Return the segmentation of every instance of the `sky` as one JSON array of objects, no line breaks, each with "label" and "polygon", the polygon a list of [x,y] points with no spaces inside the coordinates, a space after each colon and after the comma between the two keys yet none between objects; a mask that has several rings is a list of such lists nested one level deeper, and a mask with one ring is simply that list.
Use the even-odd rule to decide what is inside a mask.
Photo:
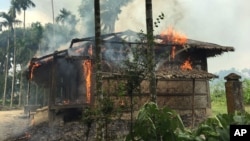
[{"label": "sky", "polygon": [[[172,26],[179,32],[183,33],[190,39],[214,43],[225,46],[231,46],[235,48],[235,52],[231,52],[225,53],[219,56],[208,59],[208,72],[215,73],[221,70],[227,70],[233,68],[240,70],[246,68],[250,69],[250,59],[249,55],[250,49],[250,8],[249,9],[250,1],[248,0],[242,0],[238,1],[234,0],[153,0],[153,17],[155,20],[159,14],[164,13],[165,17],[164,19],[155,30],[155,34],[159,34],[162,30],[166,29],[170,26]],[[119,19],[116,23],[115,28],[116,32],[123,31],[129,29],[136,31],[145,30],[145,0],[135,0],[124,7],[123,6]],[[51,0],[33,0],[37,7],[28,9],[26,13],[27,25],[31,24],[33,22],[39,21],[43,23],[53,22]],[[81,1],[82,0],[53,0],[54,4],[55,18],[59,13],[59,9],[65,8],[71,11],[78,16],[78,7]],[[10,0],[0,0],[0,11],[8,11]],[[22,20],[22,14],[17,18]]]}]

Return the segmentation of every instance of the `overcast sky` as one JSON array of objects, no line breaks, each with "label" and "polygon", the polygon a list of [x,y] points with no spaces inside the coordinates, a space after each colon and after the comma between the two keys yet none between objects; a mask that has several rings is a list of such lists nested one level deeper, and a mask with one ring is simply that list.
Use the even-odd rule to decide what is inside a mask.
[{"label": "overcast sky", "polygon": [[[152,0],[153,2],[154,20],[162,11],[165,15],[165,19],[160,23],[159,28],[155,29],[155,34],[157,34],[171,25],[177,30],[185,34],[188,38],[203,41],[209,42],[221,45],[235,47],[235,52],[224,53],[220,56],[208,59],[208,66],[209,72],[215,73],[221,70],[229,69],[233,67],[240,70],[244,68],[250,68],[250,61],[249,56],[250,46],[250,7],[249,9],[250,1],[248,0],[171,0]],[[131,29],[135,31],[145,30],[145,17],[144,0],[135,0],[127,6],[123,8],[115,27],[116,31],[123,31],[127,29]],[[52,22],[52,15],[51,0],[33,0],[37,7],[28,9],[26,13],[27,19],[27,25],[33,22],[39,21],[43,23]],[[78,16],[77,10],[81,0],[54,0],[55,17],[58,14],[60,9],[65,8],[71,11]],[[8,11],[10,0],[0,0],[0,11]],[[22,20],[22,14],[18,19]]]}]

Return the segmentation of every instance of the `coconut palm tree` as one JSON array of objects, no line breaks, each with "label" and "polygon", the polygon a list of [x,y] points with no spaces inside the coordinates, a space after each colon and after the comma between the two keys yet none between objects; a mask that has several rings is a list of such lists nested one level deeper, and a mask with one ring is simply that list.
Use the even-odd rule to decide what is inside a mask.
[{"label": "coconut palm tree", "polygon": [[125,6],[130,2],[134,0],[104,0],[104,2],[102,2],[101,19],[102,31],[105,33],[110,33],[114,32],[115,28],[115,23],[118,19],[118,15],[122,12],[121,8],[124,6]]},{"label": "coconut palm tree", "polygon": [[[12,14],[13,17],[16,17],[16,13],[20,14],[22,9],[23,11],[23,15],[24,13],[23,20],[23,27],[24,31],[23,33],[24,47],[25,45],[25,32],[26,34],[25,30],[26,13],[27,8],[34,7],[35,7],[35,4],[31,1],[33,0],[11,0],[11,10],[10,10]],[[22,90],[20,88],[20,93],[19,98],[21,95]],[[16,64],[13,65],[16,66]],[[23,81],[19,82],[22,83],[22,82]],[[20,107],[20,102],[19,105]]]},{"label": "coconut palm tree", "polygon": [[[4,88],[3,99],[3,103],[1,104],[5,105],[6,94],[7,86],[8,69],[9,60],[9,56],[10,40],[10,30],[11,32],[12,33],[14,33],[14,29],[13,25],[16,23],[20,23],[20,21],[15,19],[16,18],[11,15],[13,14],[9,14],[11,13],[11,9],[9,12],[9,13],[1,12],[0,14],[0,18],[1,16],[4,20],[5,19],[2,23],[1,21],[1,25],[2,25],[6,27],[8,27],[9,32],[8,33],[8,41],[7,45],[6,58],[5,76]],[[12,35],[14,34],[11,34]]]},{"label": "coconut palm tree", "polygon": [[[10,107],[12,107],[13,103],[14,89],[15,85],[16,73],[16,47],[17,49],[16,44],[16,35],[15,28],[13,28],[14,36],[13,34],[14,39],[13,54],[13,74],[12,81],[11,94]],[[10,14],[12,18],[13,17],[14,20],[16,17],[17,10],[18,11],[20,11],[18,3],[15,1],[11,1],[11,6],[9,12],[9,16]],[[19,22],[20,21],[16,22],[18,24]],[[15,23],[12,25],[15,26]]]},{"label": "coconut palm tree", "polygon": [[60,11],[60,14],[56,17],[56,21],[57,23],[61,22],[63,25],[69,17],[71,15],[72,15],[70,11],[69,11],[64,8],[63,7]]},{"label": "coconut palm tree", "polygon": [[80,20],[76,19],[76,16],[69,11],[64,8],[63,7],[60,11],[60,14],[56,17],[56,21],[59,25],[61,23],[64,30],[66,31],[65,36],[67,38],[72,38],[77,31],[76,29],[76,25],[79,21]]},{"label": "coconut palm tree", "polygon": [[156,102],[156,84],[155,67],[155,55],[154,46],[153,29],[153,25],[152,8],[152,0],[145,0],[146,18],[146,23],[147,35],[148,57],[148,68],[150,83],[150,87],[151,101]]},{"label": "coconut palm tree", "polygon": [[[118,15],[122,12],[122,7],[127,5],[128,3],[134,1],[132,0],[102,0],[101,5],[101,25],[102,33],[107,34],[105,33],[110,33],[114,32],[115,23],[118,19]],[[93,8],[93,0],[82,0],[81,4],[79,7],[79,12],[80,16],[83,20],[85,22],[85,26],[87,26],[85,30],[86,30],[86,34],[89,34],[88,36],[92,36],[93,35],[89,35],[94,33],[91,32],[94,30],[94,17],[90,14],[94,12],[92,6]]]},{"label": "coconut palm tree", "polygon": [[[11,3],[11,5],[15,7],[17,12],[20,13],[22,9],[23,11],[24,16],[23,19],[23,27],[25,31],[26,16],[26,10],[31,7],[35,7],[36,6],[35,3],[32,2],[32,0],[12,0]],[[25,35],[25,32],[24,33]]]}]

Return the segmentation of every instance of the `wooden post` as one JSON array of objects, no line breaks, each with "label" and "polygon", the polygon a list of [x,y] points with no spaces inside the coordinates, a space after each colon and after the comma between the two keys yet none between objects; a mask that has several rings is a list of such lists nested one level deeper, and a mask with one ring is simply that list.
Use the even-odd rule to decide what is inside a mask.
[{"label": "wooden post", "polygon": [[192,129],[194,127],[195,123],[195,80],[193,77],[192,82],[192,87],[193,85],[192,94]]},{"label": "wooden post", "polygon": [[43,92],[43,106],[47,105],[46,104],[46,100],[47,96],[46,95],[46,90],[44,85]]},{"label": "wooden post", "polygon": [[238,80],[242,77],[234,73],[232,73],[230,74],[223,79],[225,79],[228,81],[225,84],[226,91],[227,107],[228,114],[233,114],[237,111],[245,112],[244,111],[243,97],[242,90],[242,82],[241,82]]},{"label": "wooden post", "polygon": [[48,107],[49,113],[48,111],[49,122],[49,126],[52,126],[53,120],[54,122],[55,114],[55,110],[51,108],[55,105],[55,101],[56,87],[56,55],[54,55],[53,58],[52,67],[50,75],[51,75],[50,80],[50,91],[48,103]]},{"label": "wooden post", "polygon": [[29,101],[30,93],[30,80],[28,80],[28,88],[26,98],[26,105],[29,105]]},{"label": "wooden post", "polygon": [[38,105],[38,85],[36,83],[36,94],[35,101],[35,105]]}]

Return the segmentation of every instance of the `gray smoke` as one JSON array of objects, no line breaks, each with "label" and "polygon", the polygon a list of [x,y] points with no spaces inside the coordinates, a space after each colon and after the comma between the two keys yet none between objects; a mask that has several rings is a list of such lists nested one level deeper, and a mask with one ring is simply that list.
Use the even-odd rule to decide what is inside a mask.
[{"label": "gray smoke", "polygon": [[[233,46],[236,48],[236,52],[222,55],[208,60],[208,67],[211,72],[217,71],[220,69],[228,69],[233,67],[242,69],[246,67],[250,69],[249,62],[249,58],[247,53],[249,49],[250,40],[248,39],[250,31],[250,22],[249,17],[250,9],[247,7],[250,3],[248,0],[235,1],[221,0],[220,1],[216,0],[203,1],[199,0],[153,0],[153,18],[156,19],[159,14],[164,13],[165,19],[160,23],[158,28],[155,28],[155,34],[159,34],[163,30],[167,28],[170,24],[177,30],[187,35],[188,38],[210,42],[222,45]],[[145,0],[134,0],[120,8],[121,11],[117,18],[119,19],[115,23],[115,32],[122,31],[129,29],[136,31],[145,30]],[[55,11],[55,15],[58,15],[60,9],[64,7],[78,16],[78,8],[82,0],[74,0],[74,2],[66,0],[54,0]],[[37,6],[38,7],[30,9],[27,13],[37,10],[47,16],[43,19],[52,19],[51,0],[42,0],[44,1],[34,0]],[[91,32],[92,36],[94,28],[86,27],[94,24],[89,25],[81,19],[81,26],[78,26],[78,31],[82,32],[79,37],[85,37],[89,36],[87,30],[92,29]],[[91,18],[92,14],[91,14],[85,19]],[[231,60],[230,63],[224,63],[229,61],[227,60]],[[84,1],[86,4],[87,0]]]},{"label": "gray smoke", "polygon": [[[236,51],[223,54],[222,56],[215,57],[208,60],[208,67],[210,72],[215,72],[222,69],[229,69],[233,67],[240,69],[246,68],[250,68],[249,61],[247,53],[249,49],[250,40],[248,39],[250,31],[250,21],[249,17],[250,9],[246,6],[250,4],[250,1],[244,0],[240,1],[216,0],[203,1],[199,0],[153,0],[153,12],[154,20],[162,11],[165,15],[165,19],[159,25],[159,27],[154,29],[156,34],[158,34],[162,31],[167,28],[171,25],[177,30],[185,34],[188,38],[203,41],[214,43],[221,45],[228,46],[232,46],[236,48]],[[126,7],[123,8],[123,12],[119,16],[119,20],[116,24],[115,31],[122,31],[125,29],[131,29],[137,31],[141,30],[145,31],[145,11],[144,0],[135,0],[130,4]],[[227,61],[230,60],[230,63]]]}]

